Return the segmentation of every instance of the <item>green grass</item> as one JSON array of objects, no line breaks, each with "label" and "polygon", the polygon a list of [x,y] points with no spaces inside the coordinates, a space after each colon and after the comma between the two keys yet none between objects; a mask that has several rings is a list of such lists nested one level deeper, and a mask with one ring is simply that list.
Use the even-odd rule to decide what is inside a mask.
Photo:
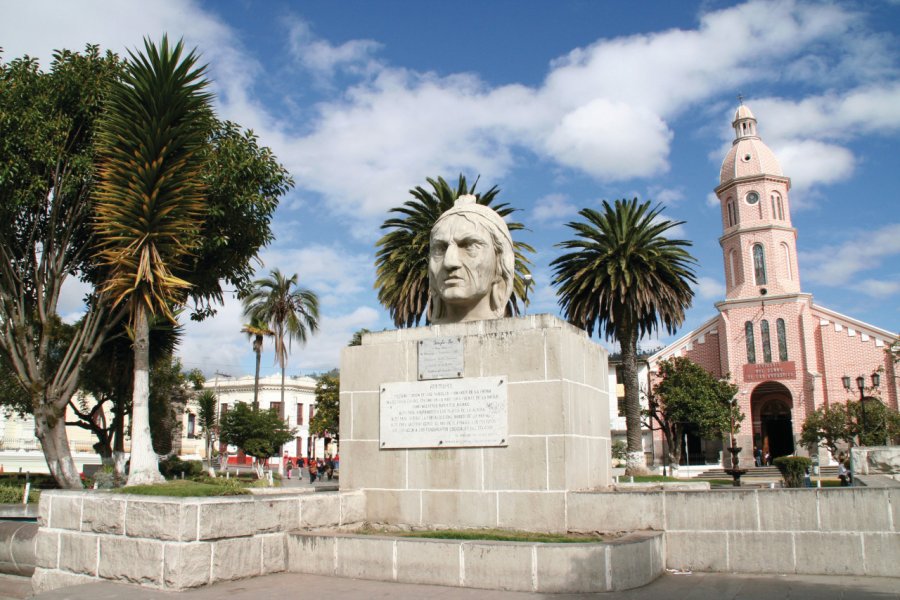
[{"label": "green grass", "polygon": [[245,495],[250,493],[243,485],[222,479],[220,483],[207,483],[188,480],[175,480],[160,484],[156,484],[126,487],[113,490],[118,493],[153,496],[196,497]]},{"label": "green grass", "polygon": [[403,532],[368,529],[360,533],[380,535],[389,535],[401,537],[460,540],[485,541],[535,542],[544,543],[595,543],[604,541],[603,537],[596,534],[554,534],[511,530],[491,529],[455,530],[401,531]]}]

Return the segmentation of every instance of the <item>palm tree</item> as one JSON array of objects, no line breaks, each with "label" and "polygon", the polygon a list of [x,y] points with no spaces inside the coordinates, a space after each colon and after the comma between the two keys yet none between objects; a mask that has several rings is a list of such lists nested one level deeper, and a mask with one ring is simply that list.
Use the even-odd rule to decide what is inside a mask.
[{"label": "palm tree", "polygon": [[578,213],[587,222],[571,222],[567,225],[576,232],[577,239],[561,242],[559,246],[574,251],[552,260],[559,301],[568,320],[592,335],[595,325],[602,329],[607,339],[619,341],[622,355],[626,404],[627,452],[626,470],[630,475],[646,469],[642,445],[640,396],[637,372],[637,343],[639,338],[658,329],[661,322],[670,335],[683,322],[685,310],[691,305],[693,294],[690,284],[697,282],[692,268],[696,261],[685,248],[691,246],[690,241],[665,238],[663,233],[683,223],[660,219],[661,205],[651,209],[650,201],[640,204],[635,200],[616,200],[613,206],[604,200],[602,213],[586,207]]},{"label": "palm tree", "polygon": [[208,474],[210,477],[215,478],[215,470],[213,462],[213,436],[217,426],[217,410],[218,400],[215,393],[211,390],[203,389],[197,396],[199,426],[202,428],[204,434],[207,460]]},{"label": "palm tree", "polygon": [[99,181],[95,199],[95,228],[98,244],[98,260],[107,275],[100,291],[110,294],[114,305],[126,305],[130,313],[130,330],[134,346],[134,372],[131,467],[128,486],[162,480],[151,442],[149,423],[149,331],[151,318],[157,315],[176,322],[174,310],[185,301],[189,283],[175,275],[199,244],[198,224],[205,207],[201,178],[200,157],[207,136],[210,96],[205,90],[204,67],[195,68],[197,57],[193,51],[182,58],[182,41],[171,48],[165,35],[159,47],[145,39],[145,53],[131,53],[121,80],[110,92],[108,111],[98,131]]},{"label": "palm tree", "polygon": [[[388,218],[382,225],[381,229],[391,230],[378,240],[376,259],[378,300],[388,309],[396,327],[416,327],[426,313],[428,300],[428,263],[430,231],[441,214],[452,207],[457,197],[468,194],[476,195],[478,203],[490,206],[500,192],[496,185],[483,194],[476,194],[477,179],[470,189],[464,176],[460,175],[455,190],[441,177],[426,180],[433,187],[431,193],[419,185],[409,192],[415,198],[390,211],[404,216]],[[526,283],[524,277],[529,274],[529,260],[524,256],[525,251],[534,252],[533,247],[521,242],[514,242],[516,279],[507,312],[510,316],[519,314],[518,300],[526,297]],[[504,203],[492,207],[502,218],[517,210]],[[525,228],[520,222],[506,222],[510,232]]]},{"label": "palm tree", "polygon": [[278,269],[273,269],[268,277],[254,281],[252,290],[243,301],[245,314],[253,321],[257,320],[268,325],[271,330],[275,345],[275,359],[281,370],[281,402],[284,407],[284,385],[287,356],[293,339],[305,344],[308,335],[317,331],[319,314],[318,297],[312,290],[297,287],[298,276],[285,277]]},{"label": "palm tree", "polygon": [[242,329],[242,333],[246,333],[253,343],[252,345],[255,356],[255,374],[253,403],[252,405],[254,412],[258,411],[258,392],[260,369],[261,355],[264,337],[269,336],[273,336],[274,332],[269,328],[265,320],[258,317],[250,318],[250,323],[245,325]]}]

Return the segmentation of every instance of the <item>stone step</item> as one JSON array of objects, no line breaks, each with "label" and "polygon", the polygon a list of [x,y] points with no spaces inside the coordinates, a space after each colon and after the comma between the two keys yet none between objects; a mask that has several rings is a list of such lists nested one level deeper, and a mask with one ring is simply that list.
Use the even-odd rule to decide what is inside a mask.
[{"label": "stone step", "polygon": [[[782,476],[776,466],[767,466],[765,467],[751,467],[747,469],[747,473],[742,476],[742,478],[779,478]],[[707,470],[693,478],[700,480],[718,479],[727,479],[732,476],[727,474],[723,468],[716,468]],[[838,474],[838,466],[825,466],[820,468],[819,476],[822,477],[836,478]]]}]

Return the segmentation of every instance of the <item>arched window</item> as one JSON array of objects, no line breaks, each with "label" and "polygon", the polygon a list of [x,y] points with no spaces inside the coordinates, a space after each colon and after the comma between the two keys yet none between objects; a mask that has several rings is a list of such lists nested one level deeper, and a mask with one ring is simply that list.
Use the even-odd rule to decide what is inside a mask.
[{"label": "arched window", "polygon": [[745,333],[747,352],[747,359],[748,363],[756,363],[755,346],[753,325],[750,320],[745,323]]},{"label": "arched window", "polygon": [[792,267],[792,263],[791,259],[790,250],[787,244],[782,242],[781,245],[783,254],[783,258],[786,270],[788,281],[793,279]]},{"label": "arched window", "polygon": [[776,329],[778,341],[779,359],[782,362],[788,360],[788,356],[786,338],[785,321],[779,317],[776,322]]},{"label": "arched window", "polygon": [[755,281],[757,285],[763,285],[767,283],[765,260],[763,245],[759,244],[755,244],[752,249],[754,269]]},{"label": "arched window", "polygon": [[737,275],[735,269],[735,253],[734,248],[728,252],[729,266],[729,270],[731,287],[737,286]]},{"label": "arched window", "polygon": [[738,220],[733,198],[729,198],[726,202],[727,210],[727,219],[728,227],[731,227],[737,224]]},{"label": "arched window", "polygon": [[769,325],[767,320],[761,320],[761,338],[763,353],[763,359],[765,363],[772,363],[772,358]]},{"label": "arched window", "polygon": [[784,216],[783,201],[780,195],[776,194],[776,198],[778,218],[781,220],[784,220]]}]

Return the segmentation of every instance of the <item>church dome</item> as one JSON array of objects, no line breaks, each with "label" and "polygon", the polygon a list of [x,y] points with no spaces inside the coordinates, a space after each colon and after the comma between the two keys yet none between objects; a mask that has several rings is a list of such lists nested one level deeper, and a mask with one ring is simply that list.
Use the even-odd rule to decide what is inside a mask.
[{"label": "church dome", "polygon": [[734,120],[732,124],[735,132],[735,139],[722,164],[720,175],[720,185],[738,178],[763,174],[784,176],[779,162],[772,151],[761,140],[757,134],[756,125],[756,119],[749,107],[741,104],[735,112]]}]

